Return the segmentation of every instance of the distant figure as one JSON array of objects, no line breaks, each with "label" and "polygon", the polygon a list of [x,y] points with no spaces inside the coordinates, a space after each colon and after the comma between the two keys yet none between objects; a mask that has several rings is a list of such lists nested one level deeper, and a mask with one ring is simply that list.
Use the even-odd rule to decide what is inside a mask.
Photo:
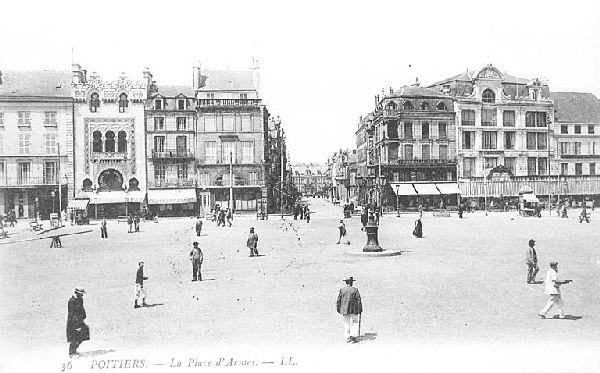
[{"label": "distant figure", "polygon": [[340,289],[337,300],[337,312],[343,316],[344,336],[347,342],[357,343],[360,335],[360,319],[359,317],[363,310],[362,305],[361,297],[358,289],[352,286],[354,281],[353,276],[343,280],[348,285]]},{"label": "distant figure", "polygon": [[421,217],[415,223],[415,227],[412,233],[414,236],[418,238],[422,238],[423,234]]},{"label": "distant figure", "polygon": [[136,275],[136,280],[134,290],[134,308],[139,308],[138,300],[141,296],[142,300],[142,307],[147,305],[145,301],[147,295],[147,291],[144,287],[143,282],[149,278],[144,276],[143,270],[144,266],[144,262],[139,262],[138,264],[139,266]]},{"label": "distant figure", "polygon": [[203,222],[200,216],[197,216],[197,219],[195,223],[195,227],[196,235],[199,236],[201,235],[202,228],[203,224]]},{"label": "distant figure", "polygon": [[127,217],[128,231],[128,233],[132,233],[132,229],[133,219],[132,214],[129,214]]},{"label": "distant figure", "polygon": [[295,220],[297,220],[299,214],[299,210],[298,205],[294,205],[293,212],[294,221]]},{"label": "distant figure", "polygon": [[444,211],[445,207],[443,200],[441,201],[440,202],[440,211]]},{"label": "distant figure", "polygon": [[364,231],[365,228],[368,223],[368,210],[365,206],[361,214],[361,225],[362,223],[361,231]]},{"label": "distant figure", "polygon": [[61,241],[60,236],[56,235],[57,236],[52,236],[52,240],[51,243],[50,248],[61,248],[62,246],[62,245]]},{"label": "distant figure", "polygon": [[101,228],[100,226],[101,234],[101,239],[108,238],[107,229],[107,222],[105,217],[103,217],[101,223]]},{"label": "distant figure", "polygon": [[75,221],[74,211],[75,210],[71,209],[69,211],[69,218],[71,226],[73,226],[75,222],[74,219]]},{"label": "distant figure", "polygon": [[531,239],[528,241],[529,246],[526,252],[526,263],[528,267],[527,283],[530,284],[535,282],[535,278],[539,270],[537,263],[538,263],[537,254],[535,248],[534,249],[535,244],[535,240]]},{"label": "distant figure", "polygon": [[337,242],[335,243],[339,245],[343,237],[344,241],[345,240],[348,245],[350,245],[350,241],[348,239],[347,241],[346,235],[347,233],[345,224],[343,220],[340,220],[340,222],[338,226],[339,232],[339,237]]},{"label": "distant figure", "polygon": [[590,217],[587,211],[585,204],[584,203],[582,211],[579,218],[579,222],[582,223],[584,219],[587,223],[590,223]]},{"label": "distant figure", "polygon": [[458,214],[459,218],[463,219],[461,218],[463,218],[464,206],[464,205],[461,201],[458,206]]},{"label": "distant figure", "polygon": [[565,316],[563,309],[564,302],[561,296],[560,285],[565,284],[571,282],[570,280],[560,281],[558,279],[558,262],[550,262],[550,269],[548,269],[544,283],[545,283],[545,294],[549,295],[550,297],[545,306],[538,314],[541,318],[545,318],[548,311],[556,304],[559,314],[559,318],[563,319]]},{"label": "distant figure", "polygon": [[193,248],[189,255],[190,255],[190,259],[192,263],[193,277],[192,281],[198,281],[196,280],[202,281],[201,267],[203,260],[203,254],[201,250],[198,246],[198,242],[193,242]]},{"label": "distant figure", "polygon": [[75,288],[73,296],[68,300],[68,314],[66,330],[66,336],[69,343],[69,356],[72,357],[78,354],[77,349],[82,342],[90,339],[89,327],[85,323],[86,313],[83,304],[83,295],[85,292],[84,288]]},{"label": "distant figure", "polygon": [[568,218],[567,207],[567,203],[564,203],[562,206],[561,214],[561,218]]},{"label": "distant figure", "polygon": [[303,206],[299,206],[300,218],[300,220],[303,220],[304,218],[304,208]]},{"label": "distant figure", "polygon": [[250,257],[257,256],[259,255],[257,248],[258,236],[254,231],[254,227],[250,228],[250,232],[247,241],[247,246],[250,250]]},{"label": "distant figure", "polygon": [[232,210],[229,208],[227,208],[226,213],[226,217],[228,226],[230,227],[232,226],[233,214]]},{"label": "distant figure", "polygon": [[136,213],[133,217],[134,227],[134,231],[136,232],[140,232],[140,218],[138,214]]},{"label": "distant figure", "polygon": [[310,219],[311,213],[310,209],[308,207],[308,206],[306,207],[305,216],[307,223],[310,223]]},{"label": "distant figure", "polygon": [[421,219],[423,214],[423,207],[422,203],[419,202],[418,209],[419,215],[419,219]]},{"label": "distant figure", "polygon": [[68,217],[66,209],[63,209],[61,213],[61,217],[60,226],[64,226],[67,221]]}]

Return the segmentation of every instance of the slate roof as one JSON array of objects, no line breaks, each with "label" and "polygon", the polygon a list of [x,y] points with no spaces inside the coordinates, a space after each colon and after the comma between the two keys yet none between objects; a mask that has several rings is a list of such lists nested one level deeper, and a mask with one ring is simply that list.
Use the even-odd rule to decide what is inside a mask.
[{"label": "slate roof", "polygon": [[32,97],[71,97],[71,83],[72,73],[67,71],[54,71],[50,70],[34,71],[19,70],[12,71],[1,71],[2,84],[0,84],[0,96],[19,97],[27,96]]},{"label": "slate roof", "polygon": [[164,97],[172,98],[182,94],[187,97],[193,98],[195,95],[193,87],[189,86],[182,86],[176,85],[178,86],[164,85],[158,85],[158,94]]},{"label": "slate roof", "polygon": [[438,90],[419,86],[404,86],[397,90],[396,90],[390,95],[385,96],[385,98],[394,97],[408,96],[413,97],[437,97],[450,98],[449,96],[442,93]]},{"label": "slate roof", "polygon": [[[429,87],[433,86],[444,85],[442,84],[458,81],[472,82],[477,76],[480,70],[476,71],[470,71],[468,70],[464,72],[429,85]],[[502,83],[511,83],[528,84],[529,80],[527,79],[516,77],[502,72],[503,78]]]},{"label": "slate roof", "polygon": [[205,77],[205,83],[204,87],[200,88],[200,91],[251,91],[256,89],[252,76],[253,76],[252,71],[247,70],[243,71],[219,70],[202,70],[201,75]]},{"label": "slate roof", "polygon": [[554,100],[555,108],[555,117],[558,122],[567,123],[600,123],[600,101],[597,97],[590,93],[572,92],[550,92],[550,97]]}]

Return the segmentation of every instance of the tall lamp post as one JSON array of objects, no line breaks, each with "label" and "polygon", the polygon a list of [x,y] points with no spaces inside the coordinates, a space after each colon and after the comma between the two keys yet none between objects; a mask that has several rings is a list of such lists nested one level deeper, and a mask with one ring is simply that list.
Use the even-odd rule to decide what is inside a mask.
[{"label": "tall lamp post", "polygon": [[56,195],[55,191],[53,190],[51,193],[52,203],[53,209],[52,207],[52,212],[55,213],[55,201],[54,199]]}]

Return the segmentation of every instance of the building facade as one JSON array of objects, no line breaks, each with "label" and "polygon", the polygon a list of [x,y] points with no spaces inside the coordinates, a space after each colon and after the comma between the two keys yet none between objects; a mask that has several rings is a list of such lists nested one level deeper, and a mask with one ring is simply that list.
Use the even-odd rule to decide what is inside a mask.
[{"label": "building facade", "polygon": [[325,177],[324,168],[322,165],[311,163],[300,163],[292,166],[293,176],[293,183],[298,188],[298,192],[305,196],[323,196],[325,184]]},{"label": "building facade", "polygon": [[13,209],[17,218],[48,219],[50,213],[59,211],[66,208],[68,195],[73,189],[69,186],[74,179],[72,147],[73,125],[73,105],[70,86],[70,72],[52,71],[1,71],[0,76],[0,213],[4,214]]},{"label": "building facade", "polygon": [[73,134],[74,172],[74,197],[78,199],[89,199],[89,210],[92,216],[112,218],[134,212],[140,212],[144,203],[147,188],[146,181],[146,164],[145,105],[148,95],[148,87],[152,84],[150,72],[146,70],[142,81],[132,81],[123,74],[115,81],[105,81],[96,73],[89,74],[75,63],[72,72],[72,91],[74,103],[73,115],[75,124]]}]

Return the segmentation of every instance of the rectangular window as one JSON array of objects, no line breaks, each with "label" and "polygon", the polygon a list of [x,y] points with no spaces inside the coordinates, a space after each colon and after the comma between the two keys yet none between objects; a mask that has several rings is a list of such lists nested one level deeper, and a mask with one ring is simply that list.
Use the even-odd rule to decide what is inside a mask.
[{"label": "rectangular window", "polygon": [[527,141],[527,149],[530,150],[546,150],[547,148],[547,134],[545,133],[535,133],[529,132],[526,137]]},{"label": "rectangular window", "polygon": [[446,139],[447,137],[447,125],[445,122],[442,122],[438,123],[438,137],[441,139]]},{"label": "rectangular window", "polygon": [[31,169],[31,163],[29,162],[19,162],[18,165],[18,175],[17,180],[19,184],[29,184],[30,175]]},{"label": "rectangular window", "polygon": [[475,132],[471,131],[464,131],[463,134],[462,138],[463,142],[463,149],[473,149],[475,144]]},{"label": "rectangular window", "polygon": [[208,173],[206,172],[202,172],[204,173],[199,173],[199,185],[206,186],[210,185],[210,178]]},{"label": "rectangular window", "polygon": [[463,158],[463,177],[470,177],[475,175],[475,163],[476,159],[474,158]]},{"label": "rectangular window", "polygon": [[164,152],[165,150],[165,137],[163,136],[155,136],[154,139],[154,151],[157,152]]},{"label": "rectangular window", "polygon": [[431,157],[430,152],[430,146],[429,144],[426,144],[422,145],[422,154],[421,158],[424,160],[430,160]]},{"label": "rectangular window", "polygon": [[466,126],[474,126],[475,124],[475,111],[473,110],[462,110],[461,113],[461,125]]},{"label": "rectangular window", "polygon": [[427,122],[423,122],[421,126],[422,131],[422,139],[429,139],[429,123]]},{"label": "rectangular window", "polygon": [[516,133],[514,132],[505,132],[504,135],[504,149],[507,150],[513,150],[515,149],[516,137]]},{"label": "rectangular window", "polygon": [[496,118],[497,111],[494,109],[482,109],[482,126],[495,126],[497,125]]},{"label": "rectangular window", "polygon": [[576,155],[581,155],[581,142],[574,142],[573,145],[574,145],[573,154]]},{"label": "rectangular window", "polygon": [[21,155],[25,155],[30,154],[30,133],[19,133],[18,140],[19,150],[19,154]]},{"label": "rectangular window", "polygon": [[579,125],[575,125],[574,128],[574,133],[577,134],[581,134],[581,126]]},{"label": "rectangular window", "polygon": [[240,95],[240,99],[244,99],[243,100],[247,99],[247,93],[241,93]]},{"label": "rectangular window", "polygon": [[57,118],[56,120],[57,113],[55,112],[44,112],[44,125],[53,127],[57,126]]},{"label": "rectangular window", "polygon": [[568,173],[568,163],[561,163],[561,175],[567,175]]},{"label": "rectangular window", "polygon": [[545,133],[537,133],[537,150],[546,150],[547,148],[547,134]]},{"label": "rectangular window", "polygon": [[206,163],[209,164],[215,164],[217,161],[217,145],[216,141],[205,141],[204,143],[205,151],[205,155]]},{"label": "rectangular window", "polygon": [[252,119],[251,115],[246,114],[242,114],[241,117],[241,131],[247,132],[248,131],[252,131],[252,123],[251,119]]},{"label": "rectangular window", "polygon": [[164,117],[154,117],[154,129],[155,131],[159,130],[163,130],[165,129],[164,124]]},{"label": "rectangular window", "polygon": [[57,176],[57,162],[51,162],[53,161],[49,162],[45,162],[44,165],[44,184],[54,184],[58,183]]},{"label": "rectangular window", "polygon": [[546,127],[546,120],[547,116],[546,112],[536,112],[536,126],[539,127]]},{"label": "rectangular window", "polygon": [[154,166],[154,180],[160,182],[165,180],[166,168],[164,163],[155,163]]},{"label": "rectangular window", "polygon": [[204,117],[204,123],[205,127],[204,130],[208,132],[215,132],[216,130],[216,116],[213,114],[205,114]]},{"label": "rectangular window", "polygon": [[225,163],[229,164],[231,159],[232,163],[236,163],[236,151],[235,142],[227,141],[229,142],[222,142],[221,145],[222,152],[221,155],[222,162]]},{"label": "rectangular window", "polygon": [[6,175],[5,164],[4,162],[0,162],[0,185],[5,185],[6,183]]},{"label": "rectangular window", "polygon": [[526,112],[526,127],[545,127],[546,125],[546,113],[544,112]]},{"label": "rectangular window", "polygon": [[0,112],[0,127],[3,127],[4,125],[4,113],[2,112]]},{"label": "rectangular window", "polygon": [[177,131],[183,131],[187,130],[187,121],[186,123],[187,118],[185,117],[177,117],[176,120],[176,127]]},{"label": "rectangular window", "polygon": [[582,169],[582,163],[575,163],[575,175],[577,175],[579,176],[583,174]]},{"label": "rectangular window", "polygon": [[482,148],[485,149],[497,149],[497,133],[494,131],[483,131],[482,134]]},{"label": "rectangular window", "polygon": [[536,145],[537,135],[538,134],[529,132],[526,136],[527,149],[530,150],[536,150]]},{"label": "rectangular window", "polygon": [[177,136],[176,139],[176,151],[178,156],[182,156],[186,157],[188,155],[187,148],[187,137],[185,136]]},{"label": "rectangular window", "polygon": [[561,125],[561,132],[559,133],[564,134],[568,134],[568,126],[566,125]]},{"label": "rectangular window", "polygon": [[514,157],[505,157],[504,160],[504,166],[509,169],[512,172],[513,176],[516,172],[516,158]]},{"label": "rectangular window", "polygon": [[533,157],[528,157],[527,160],[527,165],[528,175],[536,175],[537,173],[537,158]]},{"label": "rectangular window", "polygon": [[537,167],[538,175],[547,175],[548,170],[547,169],[547,158],[543,157],[537,159],[538,163],[538,169]]},{"label": "rectangular window", "polygon": [[514,127],[515,125],[515,111],[503,111],[503,126],[508,127]]},{"label": "rectangular window", "polygon": [[242,142],[242,163],[254,163],[254,143],[251,141],[246,141]]},{"label": "rectangular window", "polygon": [[223,131],[226,131],[231,132],[235,130],[234,121],[234,116],[230,114],[224,114],[223,117]]},{"label": "rectangular window", "polygon": [[30,117],[30,112],[26,111],[22,111],[18,112],[18,123],[17,121],[18,126],[29,127],[31,126]]},{"label": "rectangular window", "polygon": [[413,146],[409,144],[404,146],[404,159],[407,160],[412,160],[413,158]]},{"label": "rectangular window", "polygon": [[45,142],[46,154],[51,155],[57,154],[56,133],[46,133],[45,136]]},{"label": "rectangular window", "polygon": [[413,139],[413,133],[412,122],[405,122],[404,125],[404,138],[408,140],[409,139]]},{"label": "rectangular window", "polygon": [[588,125],[588,134],[595,134],[595,130],[594,125]]},{"label": "rectangular window", "polygon": [[249,177],[248,182],[249,180],[249,185],[259,185],[258,178],[258,172],[249,172]]},{"label": "rectangular window", "polygon": [[569,153],[569,143],[565,142],[560,142],[560,155],[568,155]]},{"label": "rectangular window", "polygon": [[596,175],[595,169],[596,167],[596,163],[590,163],[589,166],[589,174],[592,175]]},{"label": "rectangular window", "polygon": [[177,176],[178,180],[187,180],[188,176],[188,171],[187,164],[185,163],[178,163],[177,166]]},{"label": "rectangular window", "polygon": [[484,165],[486,169],[490,169],[494,168],[498,166],[498,158],[486,158],[488,157],[484,158],[485,162],[486,163]]},{"label": "rectangular window", "polygon": [[161,99],[156,99],[154,102],[154,109],[157,110],[162,110],[163,108],[163,100]]},{"label": "rectangular window", "polygon": [[177,106],[178,110],[185,110],[186,108],[186,100],[184,99],[178,99],[177,102]]},{"label": "rectangular window", "polygon": [[4,137],[2,133],[0,133],[0,154],[3,154],[4,152]]},{"label": "rectangular window", "polygon": [[448,146],[446,145],[439,145],[439,159],[445,160],[448,159]]}]

